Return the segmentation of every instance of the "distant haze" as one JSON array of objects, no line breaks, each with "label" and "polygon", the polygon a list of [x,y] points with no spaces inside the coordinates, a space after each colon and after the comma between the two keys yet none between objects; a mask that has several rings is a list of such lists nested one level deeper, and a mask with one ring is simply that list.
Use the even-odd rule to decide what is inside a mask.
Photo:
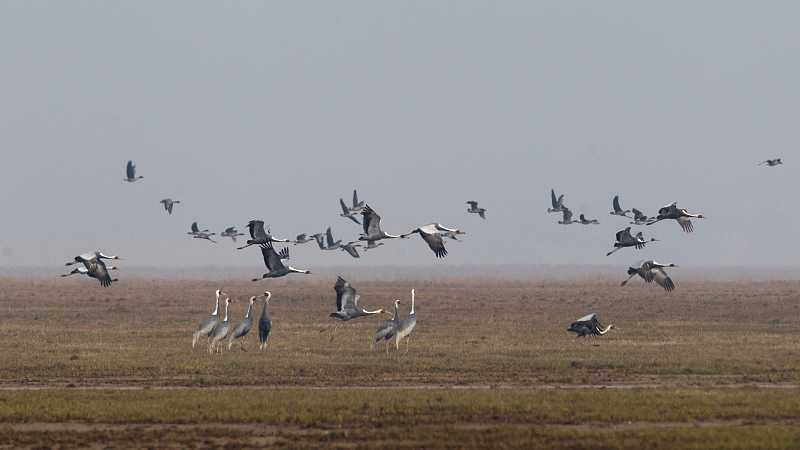
[{"label": "distant haze", "polygon": [[[56,273],[76,255],[93,250],[122,256],[121,268],[145,267],[214,274],[214,267],[247,269],[244,280],[267,272],[257,246],[241,250],[220,232],[232,225],[245,234],[248,220],[262,219],[280,239],[321,232],[331,225],[336,240],[356,240],[362,229],[340,214],[339,198],[350,204],[353,190],[383,217],[383,230],[397,235],[433,221],[466,231],[460,242],[446,240],[448,255],[440,261],[420,238],[393,240],[354,259],[341,251],[320,251],[314,242],[290,247],[292,266],[303,269],[422,267],[423,273],[497,275],[501,267],[609,267],[624,275],[625,267],[642,258],[679,264],[674,275],[693,276],[716,265],[759,268],[790,276],[800,254],[800,157],[800,2],[318,2],[8,2],[0,19],[0,153],[0,277],[46,267]],[[616,232],[628,226],[631,219],[609,216],[615,194],[625,209],[636,208],[651,216],[669,202],[710,218],[693,220],[695,232],[685,234],[673,220],[634,228],[659,239],[643,250],[623,249],[608,257]],[[557,225],[561,213],[548,214],[551,187],[577,215],[600,220],[601,226]],[[193,221],[215,233],[216,244],[187,235]],[[132,183],[122,181],[129,158],[144,178]],[[486,209],[486,220],[466,212],[469,199]],[[159,201],[165,198],[180,200],[170,216]],[[757,165],[767,159],[782,158],[783,166]]]}]

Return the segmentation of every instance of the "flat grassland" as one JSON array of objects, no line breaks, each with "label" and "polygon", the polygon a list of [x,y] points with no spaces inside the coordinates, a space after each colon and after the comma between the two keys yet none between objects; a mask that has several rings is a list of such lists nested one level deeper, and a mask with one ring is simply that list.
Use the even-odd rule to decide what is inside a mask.
[{"label": "flat grassland", "polygon": [[[254,282],[125,279],[103,290],[95,280],[75,277],[53,280],[0,278],[0,349],[0,421],[0,448],[265,448],[643,448],[794,448],[800,437],[800,357],[800,282],[676,281],[677,290],[670,294],[637,278],[623,288],[613,279],[503,281],[498,279],[350,280],[361,295],[362,308],[391,310],[393,299],[406,301],[402,316],[410,309],[410,288],[417,289],[417,326],[408,352],[368,348],[375,329],[392,314],[341,323],[332,344],[329,314],[335,310],[334,278],[322,277]],[[236,300],[229,310],[234,324],[244,317],[249,297],[270,289],[273,295],[269,308],[274,326],[266,353],[259,351],[256,327],[243,340],[247,353],[234,346],[214,356],[207,354],[204,340],[192,349],[191,337],[199,323],[213,312],[213,290],[222,289]],[[565,330],[573,320],[592,312],[618,328],[597,339],[579,338]],[[257,322],[264,302],[257,302],[252,310]]]}]

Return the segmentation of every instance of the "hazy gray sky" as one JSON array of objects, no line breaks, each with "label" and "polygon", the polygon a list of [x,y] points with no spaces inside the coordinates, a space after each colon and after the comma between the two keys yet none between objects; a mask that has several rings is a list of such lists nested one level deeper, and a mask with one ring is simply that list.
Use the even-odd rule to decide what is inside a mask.
[{"label": "hazy gray sky", "polygon": [[[0,18],[0,148],[4,159],[0,169],[0,267],[61,265],[81,252],[100,251],[123,256],[125,264],[176,267],[207,265],[254,266],[245,278],[265,272],[258,248],[237,251],[228,237],[215,244],[186,235],[193,220],[217,233],[232,225],[245,233],[248,220],[263,219],[277,238],[322,232],[331,225],[336,239],[355,240],[362,229],[340,216],[339,197],[349,202],[354,188],[383,218],[383,230],[396,235],[433,221],[467,231],[463,243],[447,242],[448,257],[439,261],[420,238],[392,242],[355,260],[342,251],[322,252],[312,243],[291,247],[291,265],[301,268],[338,265],[583,264],[628,265],[642,258],[693,265],[799,265],[800,195],[796,181],[800,172],[800,2],[773,2],[10,2]],[[624,209],[635,207],[650,215],[670,202],[711,218],[694,221],[695,233],[684,233],[673,220],[638,229],[658,239],[644,250],[624,249],[607,258],[615,236],[630,220],[609,215],[613,195],[620,195]],[[600,226],[558,225],[561,214],[546,214],[552,187],[574,212],[602,222]],[[122,181],[129,158],[144,178],[132,184]],[[468,199],[487,209],[487,220],[466,212]],[[181,201],[170,216],[158,201],[168,197]],[[757,163],[778,156],[785,165],[770,168]]]}]

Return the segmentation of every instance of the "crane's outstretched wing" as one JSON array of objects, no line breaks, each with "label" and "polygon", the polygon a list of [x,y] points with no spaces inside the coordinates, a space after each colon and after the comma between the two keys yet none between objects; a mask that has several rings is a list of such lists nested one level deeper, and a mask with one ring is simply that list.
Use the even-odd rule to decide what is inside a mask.
[{"label": "crane's outstretched wing", "polygon": [[373,210],[367,205],[366,205],[361,213],[363,217],[363,225],[364,233],[368,236],[380,235],[381,231],[380,227],[380,223],[381,217]]},{"label": "crane's outstretched wing", "polygon": [[260,245],[265,265],[269,270],[270,272],[284,268],[284,267],[279,256],[272,247],[271,242],[267,242],[266,244],[262,244]]},{"label": "crane's outstretched wing", "polygon": [[349,283],[339,276],[334,286],[335,291],[337,294],[337,310],[340,311],[348,307],[355,307],[356,303],[356,289],[351,286]]}]

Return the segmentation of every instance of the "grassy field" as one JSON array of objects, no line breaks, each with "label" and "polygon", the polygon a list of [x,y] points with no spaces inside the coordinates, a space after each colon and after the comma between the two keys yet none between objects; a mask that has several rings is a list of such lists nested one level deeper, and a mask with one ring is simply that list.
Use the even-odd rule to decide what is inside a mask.
[{"label": "grassy field", "polygon": [[[570,281],[430,280],[381,281],[351,279],[365,309],[390,308],[395,298],[410,302],[410,288],[416,288],[418,321],[409,353],[368,349],[373,331],[392,314],[360,319],[341,325],[332,344],[329,313],[335,309],[334,279],[270,280],[256,283],[233,281],[124,280],[104,290],[93,280],[72,278],[55,280],[0,279],[1,326],[0,405],[0,447],[71,448],[79,447],[116,448],[309,447],[410,448],[791,448],[800,436],[800,399],[797,388],[758,389],[757,384],[792,385],[800,382],[799,282],[751,282],[677,281],[678,290],[668,294],[637,279],[620,289],[618,280],[591,278]],[[244,317],[248,297],[270,289],[273,330],[267,352],[259,352],[255,329],[244,340],[245,352],[234,347],[212,357],[203,346],[191,347],[191,336],[198,324],[212,312],[214,289],[221,289],[235,298],[230,311],[233,323]],[[612,323],[618,328],[598,339],[578,339],[564,329],[576,318],[595,311],[603,324]],[[588,385],[643,386],[638,388],[574,389]],[[258,318],[263,301],[253,307]]]}]

